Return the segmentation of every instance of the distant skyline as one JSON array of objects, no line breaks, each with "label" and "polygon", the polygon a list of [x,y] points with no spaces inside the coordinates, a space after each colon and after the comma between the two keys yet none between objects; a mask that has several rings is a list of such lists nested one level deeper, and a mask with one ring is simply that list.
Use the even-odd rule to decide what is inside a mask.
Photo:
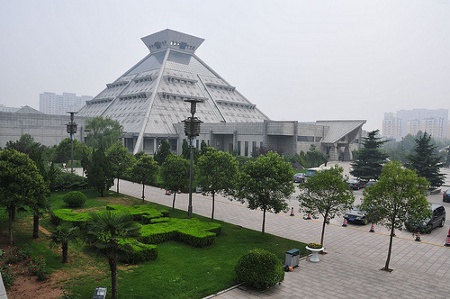
[{"label": "distant skyline", "polygon": [[38,110],[40,93],[48,92],[95,96],[149,53],[140,38],[168,28],[206,39],[196,52],[197,56],[210,66],[272,120],[292,120],[304,122],[344,119],[367,120],[364,130],[382,129],[383,113],[422,108],[427,109],[450,109],[450,0],[417,1],[413,0],[383,1],[338,0],[310,1],[198,1],[105,1],[70,0],[62,1],[0,0],[0,83],[0,104],[15,107],[28,105]]}]

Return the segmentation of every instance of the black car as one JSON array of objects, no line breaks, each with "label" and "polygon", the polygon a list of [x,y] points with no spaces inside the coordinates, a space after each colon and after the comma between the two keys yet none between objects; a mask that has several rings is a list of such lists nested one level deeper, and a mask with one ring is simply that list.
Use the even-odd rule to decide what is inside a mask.
[{"label": "black car", "polygon": [[358,190],[364,187],[364,183],[359,179],[355,178],[352,178],[347,181],[350,188],[352,188],[354,190]]},{"label": "black car", "polygon": [[358,209],[360,208],[357,207],[353,207],[352,210],[345,214],[344,217],[347,221],[349,223],[355,224],[359,224],[366,225],[368,222],[367,218],[365,213]]},{"label": "black car", "polygon": [[443,201],[446,202],[450,202],[450,189],[446,190],[443,194]]},{"label": "black car", "polygon": [[439,204],[430,204],[432,211],[432,217],[429,219],[427,219],[421,223],[417,223],[413,221],[406,221],[405,226],[408,230],[412,232],[431,233],[432,230],[437,227],[443,227],[445,223],[446,217],[446,212],[445,207]]}]

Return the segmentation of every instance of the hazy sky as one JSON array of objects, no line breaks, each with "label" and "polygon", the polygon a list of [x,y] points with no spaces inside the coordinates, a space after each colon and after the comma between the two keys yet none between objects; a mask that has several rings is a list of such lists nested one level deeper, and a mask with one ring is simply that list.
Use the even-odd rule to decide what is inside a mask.
[{"label": "hazy sky", "polygon": [[384,1],[342,0],[245,1],[239,0],[213,1],[139,1],[133,0],[109,1],[87,0],[45,1],[0,0],[0,104],[15,107],[27,105],[39,109],[39,94],[45,91],[59,93],[65,92],[95,96],[103,90],[106,84],[115,80],[149,53],[140,38],[168,28],[206,39],[196,52],[199,57],[273,120],[290,120],[307,121],[341,119],[367,119],[366,130],[380,129],[384,113],[405,109],[423,108],[434,109],[441,108],[450,109],[450,0],[388,0]]}]

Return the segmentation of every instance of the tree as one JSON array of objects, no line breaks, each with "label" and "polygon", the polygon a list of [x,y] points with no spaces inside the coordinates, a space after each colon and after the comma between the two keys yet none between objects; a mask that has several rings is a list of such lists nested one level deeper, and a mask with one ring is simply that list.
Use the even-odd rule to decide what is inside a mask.
[{"label": "tree", "polygon": [[298,160],[302,166],[306,168],[317,167],[324,163],[328,161],[327,157],[321,152],[319,151],[315,145],[311,144],[309,149],[305,154],[302,150],[298,156]]},{"label": "tree", "polygon": [[203,193],[212,195],[212,206],[211,219],[214,219],[214,214],[215,194],[220,193],[218,192],[230,193],[233,185],[235,177],[238,172],[238,165],[234,157],[229,153],[217,150],[210,147],[199,159],[197,165],[199,171],[198,178],[198,182],[202,187],[202,191]]},{"label": "tree", "polygon": [[166,162],[167,157],[171,155],[170,146],[169,142],[166,140],[162,140],[159,148],[158,149],[158,150],[154,156],[154,159],[158,164],[160,166],[162,165],[165,160]]},{"label": "tree", "polygon": [[0,150],[0,205],[6,208],[8,215],[8,229],[11,245],[13,242],[12,225],[17,209],[32,205],[46,195],[48,191],[47,186],[44,181],[35,164],[27,155],[11,149]]},{"label": "tree", "polygon": [[42,156],[46,146],[41,145],[39,142],[35,142],[33,138],[30,134],[22,134],[19,140],[14,142],[8,141],[5,148],[12,149],[16,150],[20,152],[28,155],[30,159],[34,161],[40,172],[44,177],[45,173],[45,170]]},{"label": "tree", "polygon": [[[67,162],[71,160],[71,144],[72,142],[70,138],[64,138],[56,147],[54,153],[53,161],[57,163],[69,163]],[[81,142],[76,139],[73,140],[74,146],[74,159],[77,160],[81,160],[83,156],[83,154],[87,149],[87,145]]]},{"label": "tree", "polygon": [[91,213],[91,220],[88,224],[88,233],[90,245],[92,245],[106,254],[111,274],[111,297],[114,299],[118,299],[117,284],[117,269],[119,245],[119,239],[135,237],[139,236],[139,226],[132,220],[132,216],[128,214],[120,214],[113,211],[105,211],[101,213]]},{"label": "tree", "polygon": [[133,167],[131,172],[134,177],[138,178],[142,185],[142,201],[145,202],[145,184],[152,184],[155,182],[156,176],[158,170],[158,166],[156,162],[152,157],[144,153],[137,161]]},{"label": "tree", "polygon": [[247,201],[249,209],[256,209],[260,208],[263,212],[262,234],[265,230],[265,217],[267,211],[278,213],[288,207],[285,201],[294,191],[294,186],[292,180],[293,174],[292,169],[289,163],[283,160],[281,156],[274,152],[269,152],[268,154],[246,162],[243,166],[237,177],[235,189],[233,193],[233,197],[243,203]]},{"label": "tree", "polygon": [[170,155],[162,165],[161,170],[162,185],[166,190],[170,190],[173,194],[173,199],[172,210],[175,206],[176,195],[179,190],[183,191],[189,189],[189,179],[190,165],[189,160],[183,158],[183,157],[175,155]]},{"label": "tree", "polygon": [[300,193],[297,198],[298,198],[300,206],[300,211],[306,213],[310,213],[313,215],[321,214],[323,218],[323,220],[320,245],[323,245],[325,230],[327,219],[332,218],[351,209],[354,200],[354,196],[352,190],[348,186],[343,177],[343,168],[336,165],[334,167],[316,172],[316,174],[308,179],[305,183],[299,185]]},{"label": "tree", "polygon": [[134,161],[134,156],[129,152],[127,148],[123,146],[121,142],[116,142],[107,150],[106,155],[107,159],[111,162],[111,167],[113,176],[117,179],[117,187],[116,192],[119,193],[119,180],[129,168],[131,168]]},{"label": "tree", "polygon": [[363,147],[356,152],[356,158],[352,164],[353,170],[349,172],[355,177],[357,177],[367,181],[371,179],[377,179],[381,174],[381,170],[385,161],[386,163],[387,154],[381,150],[381,148],[385,142],[381,140],[381,137],[378,137],[379,130],[376,130],[369,132],[367,137],[363,138]]},{"label": "tree", "polygon": [[100,193],[102,198],[104,196],[104,192],[110,189],[113,184],[114,177],[111,165],[112,163],[106,157],[103,149],[95,149],[92,155],[92,159],[90,162],[86,171],[87,173],[87,179],[90,186],[96,189]]},{"label": "tree", "polygon": [[415,139],[416,145],[412,153],[406,157],[409,161],[408,168],[415,170],[419,176],[426,178],[429,183],[430,187],[437,187],[441,186],[444,182],[444,174],[440,173],[440,168],[443,167],[443,163],[441,162],[441,158],[436,150],[437,147],[433,144],[432,145],[431,136],[425,132],[423,135]]},{"label": "tree", "polygon": [[109,118],[104,118],[100,116],[86,120],[86,131],[88,132],[87,139],[87,144],[92,147],[97,149],[100,148],[107,149],[121,138],[122,134],[122,127],[118,121],[113,120]]},{"label": "tree", "polygon": [[62,256],[62,263],[67,263],[68,261],[68,245],[70,241],[73,241],[77,239],[79,235],[79,228],[68,223],[62,223],[61,225],[57,226],[55,232],[52,233],[51,238],[55,244],[61,244]]},{"label": "tree", "polygon": [[394,232],[395,229],[402,229],[405,222],[408,218],[417,221],[422,222],[427,218],[431,216],[431,211],[425,193],[428,184],[425,178],[420,177],[412,170],[403,168],[399,161],[388,162],[383,168],[381,176],[376,184],[364,190],[363,195],[361,210],[365,212],[368,218],[371,222],[381,224],[390,230],[390,239],[387,259],[383,270],[390,271],[389,266],[391,255]]}]

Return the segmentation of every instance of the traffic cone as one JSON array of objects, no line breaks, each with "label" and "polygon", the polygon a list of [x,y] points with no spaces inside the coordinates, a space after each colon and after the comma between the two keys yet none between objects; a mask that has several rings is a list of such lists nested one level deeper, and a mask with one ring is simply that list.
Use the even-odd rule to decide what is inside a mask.
[{"label": "traffic cone", "polygon": [[416,234],[415,241],[421,242],[419,241],[421,241],[420,236],[420,232],[417,232]]},{"label": "traffic cone", "polygon": [[372,222],[371,227],[369,231],[370,232],[375,232],[374,224]]},{"label": "traffic cone", "polygon": [[448,247],[450,246],[450,230],[449,228],[448,234],[446,239],[446,243],[444,245]]},{"label": "traffic cone", "polygon": [[292,206],[290,216],[295,216],[294,213],[294,209]]},{"label": "traffic cone", "polygon": [[344,218],[342,226],[345,227],[347,227],[347,220],[348,219]]}]

